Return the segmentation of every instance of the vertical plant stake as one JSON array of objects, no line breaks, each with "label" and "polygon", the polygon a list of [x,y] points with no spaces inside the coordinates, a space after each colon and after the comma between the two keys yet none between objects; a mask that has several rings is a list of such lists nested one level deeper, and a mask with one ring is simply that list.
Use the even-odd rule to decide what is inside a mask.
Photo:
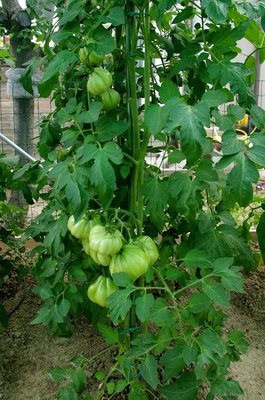
[{"label": "vertical plant stake", "polygon": [[[225,312],[230,305],[230,292],[244,292],[241,271],[257,268],[257,256],[251,251],[247,225],[238,226],[231,213],[235,205],[245,207],[253,200],[253,186],[259,179],[258,167],[265,167],[265,111],[257,106],[251,86],[255,77],[254,56],[250,54],[243,63],[235,58],[241,51],[237,44],[244,37],[254,44],[262,63],[264,59],[263,34],[265,9],[262,2],[244,2],[225,0],[177,1],[115,0],[56,2],[56,28],[51,26],[45,38],[43,65],[44,73],[38,89],[43,97],[52,96],[56,109],[42,120],[39,152],[44,161],[40,176],[44,183],[47,175],[51,189],[45,196],[49,203],[30,229],[31,235],[44,243],[39,248],[35,271],[40,283],[35,290],[42,298],[44,303],[33,323],[46,323],[55,334],[70,334],[70,318],[85,311],[98,326],[111,349],[118,348],[118,355],[109,373],[105,374],[98,394],[90,398],[120,398],[122,392],[128,400],[156,399],[194,400],[200,394],[208,399],[234,399],[243,392],[238,383],[228,377],[228,367],[246,351],[247,345],[241,333],[234,331],[224,334]],[[61,398],[79,398],[86,389],[86,378],[81,366],[89,364],[90,360],[82,359],[70,373],[68,368],[61,380],[70,376],[71,383],[60,390]],[[236,122],[246,114],[257,129],[243,141],[238,139],[235,128]],[[222,151],[216,163],[215,142],[207,133],[212,126],[220,133]],[[36,37],[43,41],[42,26],[36,23]],[[172,166],[169,173],[163,173],[164,159]],[[174,168],[181,162],[186,165],[182,171]],[[163,159],[157,166],[152,159]],[[56,370],[50,374],[57,380]]]}]

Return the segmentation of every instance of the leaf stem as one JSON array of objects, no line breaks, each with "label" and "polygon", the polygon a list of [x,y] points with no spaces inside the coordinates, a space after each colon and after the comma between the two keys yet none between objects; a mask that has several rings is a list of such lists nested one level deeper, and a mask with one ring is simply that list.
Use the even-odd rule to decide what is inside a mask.
[{"label": "leaf stem", "polygon": [[124,157],[125,157],[129,160],[136,166],[140,165],[138,164],[140,163],[131,156],[125,152],[123,152]]},{"label": "leaf stem", "polygon": [[177,296],[186,290],[192,288],[196,286],[202,282],[206,279],[216,276],[218,276],[218,275],[214,273],[211,273],[197,280],[174,292],[173,293],[174,296]]}]

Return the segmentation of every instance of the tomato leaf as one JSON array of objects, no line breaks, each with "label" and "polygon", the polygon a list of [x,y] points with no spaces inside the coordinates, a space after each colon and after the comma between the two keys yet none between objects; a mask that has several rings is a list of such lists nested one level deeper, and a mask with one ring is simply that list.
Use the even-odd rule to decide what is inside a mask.
[{"label": "tomato leaf", "polygon": [[97,153],[93,164],[89,171],[89,178],[91,182],[95,187],[95,189],[99,195],[100,198],[103,203],[106,204],[106,201],[111,200],[112,194],[116,187],[116,178],[114,170],[106,155],[104,151],[100,150]]},{"label": "tomato leaf", "polygon": [[228,396],[235,395],[243,395],[244,393],[238,382],[235,381],[231,379],[227,380],[221,380],[221,379],[213,382],[213,384],[211,388],[211,393],[212,393],[217,396],[224,395],[230,395]]},{"label": "tomato leaf", "polygon": [[117,286],[124,287],[132,286],[133,285],[133,281],[131,277],[127,274],[122,272],[118,273],[114,273],[112,276],[114,282]]},{"label": "tomato leaf", "polygon": [[102,110],[103,106],[101,102],[95,101],[91,103],[91,104],[88,111],[84,111],[79,114],[76,119],[78,123],[91,123],[95,122],[99,119],[100,111]]},{"label": "tomato leaf", "polygon": [[252,201],[253,195],[253,183],[257,182],[259,178],[259,174],[257,169],[254,163],[250,159],[246,157],[242,154],[239,155],[241,156],[237,158],[237,163],[230,172],[227,179],[226,189],[223,192],[222,198],[225,204],[226,200],[237,202],[241,206],[246,206]]},{"label": "tomato leaf", "polygon": [[150,132],[151,134],[155,136],[160,133],[164,126],[165,126],[169,113],[169,112],[166,107],[162,107],[156,104],[151,104],[145,112],[144,125]]},{"label": "tomato leaf", "polygon": [[161,391],[167,400],[171,400],[175,398],[179,398],[182,400],[194,400],[197,396],[198,390],[201,383],[200,381],[196,379],[194,372],[185,372],[181,377],[177,378],[175,382],[169,385],[162,387]]},{"label": "tomato leaf", "polygon": [[201,3],[206,12],[209,17],[219,23],[225,23],[229,10],[232,5],[232,4],[231,0],[202,0],[202,2]]},{"label": "tomato leaf", "polygon": [[56,368],[54,369],[49,371],[48,374],[54,382],[63,382],[65,379],[69,377],[68,370],[69,369],[61,368]]},{"label": "tomato leaf", "polygon": [[243,64],[236,62],[231,62],[227,60],[222,60],[217,63],[210,65],[208,70],[211,79],[216,83],[216,79],[219,79],[222,86],[225,86],[229,81],[231,90],[234,94],[238,92],[240,99],[250,106],[255,102],[255,96],[252,90],[249,86],[245,81],[244,78],[252,74],[253,70],[245,67]]},{"label": "tomato leaf", "polygon": [[148,400],[148,398],[147,393],[146,393],[144,384],[138,381],[133,381],[130,386],[130,391],[128,396],[128,400]]},{"label": "tomato leaf", "polygon": [[197,293],[195,294],[191,294],[190,298],[189,299],[189,309],[190,309],[192,313],[198,313],[203,312],[208,310],[212,302],[210,298],[203,293]]},{"label": "tomato leaf", "polygon": [[185,344],[185,342],[179,339],[178,339],[175,344],[173,348],[166,350],[160,359],[160,364],[165,367],[164,368],[163,376],[165,380],[167,380],[178,374],[184,367],[185,366],[185,362],[182,355]]},{"label": "tomato leaf", "polygon": [[158,373],[157,368],[157,362],[154,356],[149,354],[142,363],[140,369],[140,373],[141,375],[150,386],[154,389],[156,389],[159,383]]},{"label": "tomato leaf", "polygon": [[180,126],[180,133],[181,149],[188,160],[194,161],[198,159],[202,153],[202,148],[205,143],[206,134],[204,126],[210,126],[210,120],[209,107],[202,102],[199,103],[194,106],[190,106],[182,101],[184,100],[172,99],[167,104],[172,107],[168,120],[167,129],[174,129]]},{"label": "tomato leaf", "polygon": [[36,318],[30,323],[34,325],[36,324],[40,324],[43,323],[48,324],[51,320],[53,318],[53,314],[51,306],[47,305],[45,305],[39,309],[37,313],[38,314]]},{"label": "tomato leaf", "polygon": [[211,260],[209,257],[204,251],[196,249],[193,249],[188,252],[183,259],[182,259],[186,266],[191,269],[194,269],[198,267],[203,268],[207,268],[211,267]]},{"label": "tomato leaf", "polygon": [[106,29],[102,27],[97,29],[93,36],[93,46],[96,53],[105,55],[106,54],[110,53],[115,49],[116,45],[115,41],[110,32]]},{"label": "tomato leaf", "polygon": [[72,384],[70,384],[60,389],[58,393],[58,400],[70,400],[68,399],[74,400],[78,400],[78,394]]},{"label": "tomato leaf", "polygon": [[123,120],[117,121],[112,118],[108,116],[101,116],[97,121],[95,124],[96,130],[97,135],[98,133],[98,140],[101,142],[105,142],[110,140],[123,134],[128,129],[129,125],[129,123]]},{"label": "tomato leaf", "polygon": [[222,307],[230,307],[230,297],[228,291],[224,289],[223,285],[219,283],[214,283],[210,281],[210,282],[204,280],[202,283],[202,289],[204,293],[218,305]]},{"label": "tomato leaf", "polygon": [[165,181],[152,176],[146,178],[145,183],[143,189],[143,194],[145,195],[147,203],[146,208],[146,213],[150,215],[151,220],[156,226],[159,230],[164,226],[165,211],[167,207],[168,195],[168,185],[166,181]]},{"label": "tomato leaf", "polygon": [[116,326],[119,322],[124,320],[132,305],[132,302],[130,298],[130,294],[134,292],[135,288],[130,287],[125,289],[116,291],[107,299],[108,305],[110,309],[110,317]]},{"label": "tomato leaf", "polygon": [[153,308],[154,302],[154,298],[152,294],[146,294],[142,296],[137,298],[135,303],[136,305],[136,314],[137,316],[140,320],[142,322],[146,321],[149,317],[152,306]]},{"label": "tomato leaf", "polygon": [[[256,105],[252,105],[251,108],[251,118],[253,122],[254,125],[258,128],[262,129],[264,128],[265,118],[265,110],[262,108]],[[255,134],[255,136],[257,135],[259,134]],[[252,140],[252,137],[251,138]]]},{"label": "tomato leaf", "polygon": [[[45,70],[44,74],[41,81],[39,83],[39,88],[41,96],[47,97],[51,92],[53,88],[53,83],[57,81],[57,75],[60,73],[64,73],[70,65],[74,65],[77,62],[78,58],[76,54],[68,50],[63,50],[56,54],[56,55],[52,61],[49,64]],[[49,86],[49,91],[45,86]]]},{"label": "tomato leaf", "polygon": [[164,298],[157,298],[151,310],[150,316],[150,320],[158,326],[162,327],[165,326],[175,326],[176,322],[175,321],[174,314],[169,310],[167,306],[166,301]]},{"label": "tomato leaf", "polygon": [[110,23],[114,26],[117,26],[125,24],[125,19],[124,10],[122,7],[118,6],[111,8],[108,15],[105,17],[103,17],[104,22],[109,23]]},{"label": "tomato leaf", "polygon": [[119,342],[119,338],[118,331],[102,323],[98,323],[97,326],[100,332],[103,336],[105,341],[109,344],[114,344]]},{"label": "tomato leaf", "polygon": [[189,365],[196,360],[196,357],[198,353],[198,348],[195,344],[191,343],[189,343],[184,346],[182,354],[184,360],[187,366]]},{"label": "tomato leaf", "polygon": [[116,143],[112,142],[108,142],[103,146],[103,150],[108,159],[117,165],[121,164],[121,162],[123,158],[123,153],[121,149]]},{"label": "tomato leaf", "polygon": [[187,216],[194,215],[199,208],[199,202],[197,198],[197,193],[198,188],[196,186],[197,183],[191,179],[188,173],[182,172],[175,172],[170,175],[168,183],[170,197],[172,206],[181,213]]},{"label": "tomato leaf", "polygon": [[77,392],[78,394],[82,393],[85,389],[87,385],[87,377],[85,373],[81,367],[77,367],[77,368],[71,370],[70,377],[72,381],[73,386]]}]

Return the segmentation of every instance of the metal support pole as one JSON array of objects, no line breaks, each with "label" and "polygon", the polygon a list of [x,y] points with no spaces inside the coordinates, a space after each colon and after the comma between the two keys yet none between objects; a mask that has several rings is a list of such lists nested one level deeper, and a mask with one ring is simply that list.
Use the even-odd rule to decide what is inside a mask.
[{"label": "metal support pole", "polygon": [[6,143],[12,147],[23,156],[30,160],[30,161],[34,162],[39,161],[33,157],[20,147],[17,145],[12,141],[4,135],[1,132],[0,134],[0,139],[1,139]]}]

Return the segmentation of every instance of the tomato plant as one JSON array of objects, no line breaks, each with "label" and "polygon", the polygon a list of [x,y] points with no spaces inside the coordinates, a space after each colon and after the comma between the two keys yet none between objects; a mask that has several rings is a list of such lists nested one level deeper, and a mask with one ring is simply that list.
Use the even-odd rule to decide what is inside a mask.
[{"label": "tomato plant", "polygon": [[[88,309],[104,321],[109,317],[112,326],[99,324],[109,344],[120,347],[115,365],[102,383],[98,398],[113,398],[124,390],[130,399],[195,399],[201,387],[206,387],[207,400],[217,398],[235,398],[243,392],[238,383],[228,377],[228,366],[246,350],[246,344],[241,334],[233,331],[224,336],[225,309],[230,306],[230,292],[244,292],[241,269],[254,269],[259,261],[251,249],[248,230],[236,224],[232,214],[233,206],[246,207],[253,199],[253,186],[259,179],[258,167],[265,166],[264,110],[258,106],[251,86],[256,74],[251,53],[243,63],[236,60],[240,50],[236,42],[245,37],[253,44],[262,63],[265,57],[263,45],[265,9],[263,2],[244,2],[225,0],[176,1],[172,0],[122,0],[85,2],[77,0],[56,4],[57,29],[50,28],[46,35],[42,64],[44,72],[39,88],[41,96],[52,96],[56,109],[41,121],[41,133],[38,150],[44,160],[40,178],[48,176],[51,188],[48,194],[49,204],[31,227],[31,234],[43,240],[43,245],[39,248],[35,271],[40,284],[35,290],[45,302],[33,323],[46,323],[54,333],[69,334],[70,317]],[[70,234],[66,224],[71,214],[76,222],[96,215],[100,222],[90,230],[89,237],[82,241]],[[185,168],[164,174],[160,167],[149,161],[149,154],[166,156],[172,165],[185,161]],[[256,130],[244,141],[238,139],[234,123],[248,114]],[[206,132],[213,126],[220,130],[222,151],[218,161],[214,162],[215,142]],[[98,281],[109,282],[110,274],[117,289],[108,297],[105,291],[98,293]],[[92,285],[92,302],[88,302],[86,291]],[[88,54],[103,56],[86,63]],[[94,300],[98,303],[107,307],[95,309]],[[123,335],[116,334],[123,324]],[[260,231],[265,224],[261,216]]]}]

